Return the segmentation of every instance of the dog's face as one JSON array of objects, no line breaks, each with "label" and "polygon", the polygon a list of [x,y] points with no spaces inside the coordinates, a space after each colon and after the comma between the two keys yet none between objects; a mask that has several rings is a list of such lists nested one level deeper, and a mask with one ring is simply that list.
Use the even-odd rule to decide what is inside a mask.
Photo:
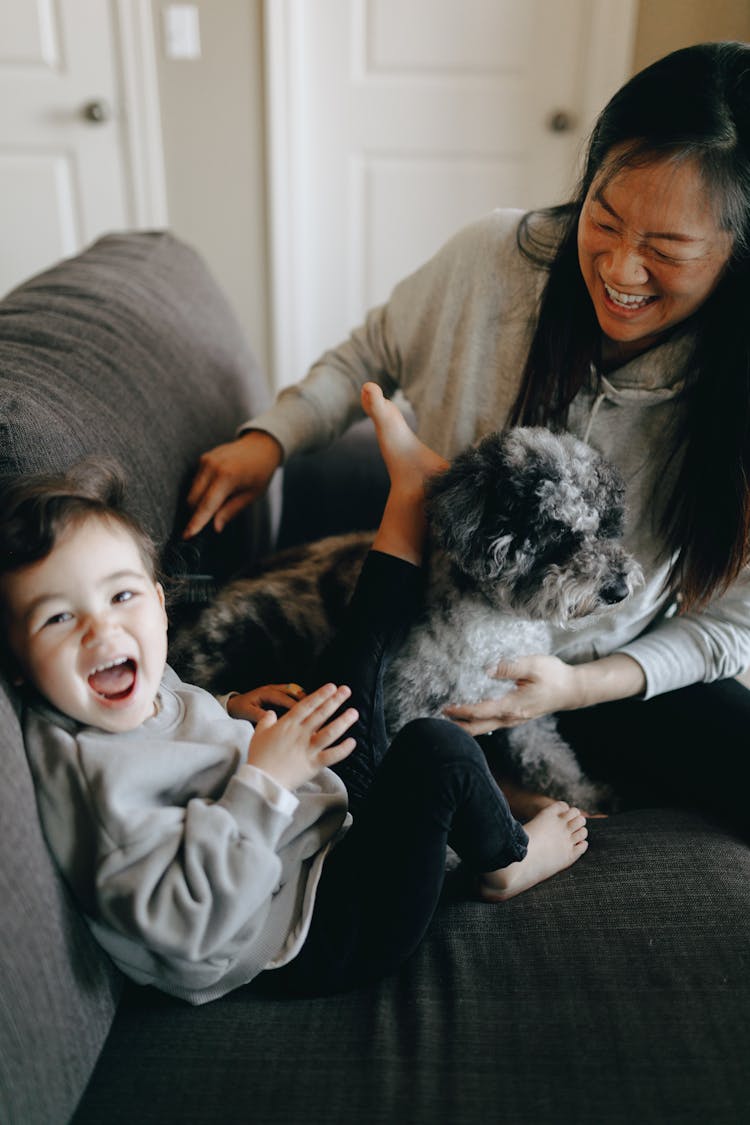
[{"label": "dog's face", "polygon": [[626,599],[640,580],[640,568],[617,542],[624,523],[623,485],[615,469],[597,452],[568,433],[557,435],[540,427],[522,427],[491,435],[457,457],[448,470],[431,481],[428,491],[428,513],[433,541],[445,552],[452,564],[497,605],[537,620],[563,625],[606,609]]}]

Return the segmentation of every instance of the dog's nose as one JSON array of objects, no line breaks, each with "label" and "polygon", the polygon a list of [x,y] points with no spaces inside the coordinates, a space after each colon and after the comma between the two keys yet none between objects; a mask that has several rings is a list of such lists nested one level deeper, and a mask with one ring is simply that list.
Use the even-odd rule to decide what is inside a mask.
[{"label": "dog's nose", "polygon": [[606,604],[612,605],[620,602],[626,598],[630,592],[628,584],[623,577],[614,577],[600,589],[600,596],[602,601]]}]

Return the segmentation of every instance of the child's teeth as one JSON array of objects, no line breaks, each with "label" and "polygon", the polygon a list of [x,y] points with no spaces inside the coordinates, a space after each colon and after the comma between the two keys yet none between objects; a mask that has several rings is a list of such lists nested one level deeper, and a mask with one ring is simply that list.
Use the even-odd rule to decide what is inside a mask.
[{"label": "child's teeth", "polygon": [[114,667],[126,662],[128,658],[124,656],[114,660],[101,665],[95,669],[95,672],[105,671],[110,668]]}]

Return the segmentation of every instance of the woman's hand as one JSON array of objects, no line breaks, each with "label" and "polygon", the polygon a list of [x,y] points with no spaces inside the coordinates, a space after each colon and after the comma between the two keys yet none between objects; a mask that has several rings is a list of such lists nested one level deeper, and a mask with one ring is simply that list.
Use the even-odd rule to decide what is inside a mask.
[{"label": "woman's hand", "polygon": [[553,655],[538,654],[499,664],[492,673],[496,679],[513,681],[515,686],[499,700],[488,700],[466,705],[452,705],[443,709],[446,716],[475,736],[500,728],[512,727],[549,713],[591,706],[599,703],[631,697],[643,693],[646,687],[646,679],[641,665],[633,658],[623,653],[614,653],[600,659],[571,666]]},{"label": "woman's hand", "polygon": [[183,533],[185,539],[191,538],[199,532],[213,519],[214,528],[218,533],[243,509],[264,493],[283,458],[282,448],[278,441],[265,431],[250,431],[234,441],[220,445],[202,455],[199,461],[199,466],[187,497],[187,502],[193,513]]},{"label": "woman's hand", "polygon": [[502,699],[445,707],[445,715],[474,736],[488,733],[494,729],[512,727],[552,712],[580,707],[576,666],[569,665],[552,655],[533,655],[502,663],[491,672],[494,678],[513,681],[515,685]]},{"label": "woman's hand", "polygon": [[266,711],[256,727],[248,752],[248,762],[268,774],[290,791],[315,777],[321,768],[332,766],[346,758],[356,746],[356,740],[350,737],[339,740],[358,718],[358,713],[353,707],[330,719],[351,694],[349,687],[327,684],[306,696],[279,719],[273,711]]},{"label": "woman's hand", "polygon": [[306,694],[299,684],[289,683],[284,685],[274,684],[262,686],[247,692],[231,695],[227,702],[227,712],[234,718],[246,719],[257,724],[270,709],[288,710]]}]

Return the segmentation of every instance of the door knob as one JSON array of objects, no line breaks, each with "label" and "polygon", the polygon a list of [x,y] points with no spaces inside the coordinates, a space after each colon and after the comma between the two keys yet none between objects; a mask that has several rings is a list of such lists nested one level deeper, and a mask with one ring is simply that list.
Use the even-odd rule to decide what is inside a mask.
[{"label": "door knob", "polygon": [[548,128],[551,132],[560,133],[571,131],[574,127],[575,123],[575,119],[572,114],[564,110],[557,110],[550,114],[547,122]]},{"label": "door knob", "polygon": [[110,107],[108,103],[100,98],[86,103],[81,110],[81,115],[84,120],[97,124],[107,122],[112,116]]}]

